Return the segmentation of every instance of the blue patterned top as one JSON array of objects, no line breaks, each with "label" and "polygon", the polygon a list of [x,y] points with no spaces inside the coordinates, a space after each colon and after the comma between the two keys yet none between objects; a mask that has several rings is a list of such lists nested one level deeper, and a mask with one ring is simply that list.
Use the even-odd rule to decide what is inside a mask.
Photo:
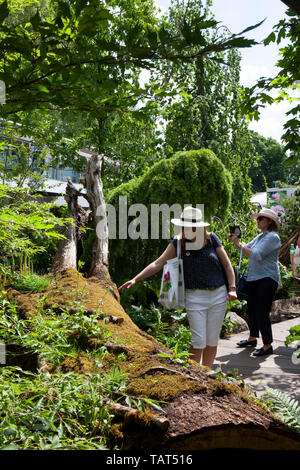
[{"label": "blue patterned top", "polygon": [[[181,256],[183,260],[183,265],[185,288],[188,289],[199,289],[209,287],[219,287],[225,285],[225,280],[223,268],[215,250],[218,246],[222,246],[221,242],[215,233],[211,232],[210,235],[212,241],[208,240],[206,245],[199,250],[186,250],[184,245],[181,249]],[[177,238],[174,238],[171,242],[177,250]]]}]

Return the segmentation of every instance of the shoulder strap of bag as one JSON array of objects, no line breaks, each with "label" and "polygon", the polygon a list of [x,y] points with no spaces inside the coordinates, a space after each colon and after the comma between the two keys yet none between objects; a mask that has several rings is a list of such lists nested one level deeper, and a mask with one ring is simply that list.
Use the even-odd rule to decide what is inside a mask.
[{"label": "shoulder strap of bag", "polygon": [[242,259],[242,255],[243,247],[242,245],[240,252],[240,255],[238,269],[240,272],[241,263]]},{"label": "shoulder strap of bag", "polygon": [[181,241],[178,235],[177,240],[177,258],[180,259],[181,255]]}]

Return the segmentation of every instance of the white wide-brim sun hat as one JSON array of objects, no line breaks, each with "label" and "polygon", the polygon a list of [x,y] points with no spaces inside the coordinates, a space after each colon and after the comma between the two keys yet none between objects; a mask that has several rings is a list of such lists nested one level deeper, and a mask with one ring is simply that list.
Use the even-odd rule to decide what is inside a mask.
[{"label": "white wide-brim sun hat", "polygon": [[253,216],[256,220],[259,217],[264,217],[268,218],[272,220],[276,223],[278,227],[280,226],[280,222],[276,212],[271,209],[267,208],[262,208],[257,214],[257,212],[253,214]]},{"label": "white wide-brim sun hat", "polygon": [[211,225],[203,220],[203,217],[202,212],[200,209],[189,206],[185,208],[181,214],[180,218],[175,218],[170,220],[174,225],[182,227],[205,227]]}]

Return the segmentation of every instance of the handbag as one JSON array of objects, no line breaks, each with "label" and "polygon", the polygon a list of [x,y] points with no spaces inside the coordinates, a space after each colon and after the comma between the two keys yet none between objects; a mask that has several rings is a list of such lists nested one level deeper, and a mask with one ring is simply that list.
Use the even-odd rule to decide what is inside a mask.
[{"label": "handbag", "polygon": [[234,267],[235,278],[236,284],[236,291],[238,296],[242,299],[247,299],[248,295],[247,282],[247,277],[246,273],[242,272],[241,273],[241,268],[242,252],[243,248],[242,246],[240,253],[239,265]]},{"label": "handbag", "polygon": [[161,282],[160,295],[158,301],[162,306],[168,309],[183,309],[185,306],[185,289],[184,284],[183,265],[183,261],[181,257],[181,242],[178,236],[177,238],[177,257],[176,257],[166,261],[168,262],[164,265]]}]

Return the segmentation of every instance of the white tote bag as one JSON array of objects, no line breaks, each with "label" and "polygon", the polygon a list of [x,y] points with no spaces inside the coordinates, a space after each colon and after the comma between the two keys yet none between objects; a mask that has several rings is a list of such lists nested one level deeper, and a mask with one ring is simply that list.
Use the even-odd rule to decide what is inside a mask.
[{"label": "white tote bag", "polygon": [[177,257],[176,257],[167,261],[168,262],[164,265],[161,283],[160,296],[158,302],[163,306],[168,309],[183,309],[185,306],[185,291],[184,286],[183,265],[183,261],[181,258],[181,241],[177,236]]}]

